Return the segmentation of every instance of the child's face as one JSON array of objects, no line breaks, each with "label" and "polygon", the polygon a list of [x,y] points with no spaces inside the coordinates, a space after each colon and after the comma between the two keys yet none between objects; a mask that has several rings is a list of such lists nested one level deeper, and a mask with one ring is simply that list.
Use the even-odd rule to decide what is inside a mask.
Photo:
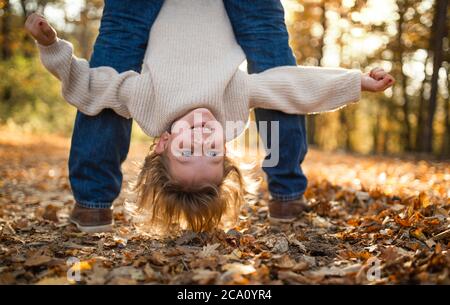
[{"label": "child's face", "polygon": [[218,185],[222,181],[224,172],[224,163],[225,145],[223,129],[221,125],[207,108],[198,108],[193,110],[174,122],[171,128],[171,133],[165,132],[160,138],[155,150],[159,154],[165,154],[168,161],[169,172],[172,178],[178,183],[185,186],[190,189],[200,188],[207,184],[213,184]]}]

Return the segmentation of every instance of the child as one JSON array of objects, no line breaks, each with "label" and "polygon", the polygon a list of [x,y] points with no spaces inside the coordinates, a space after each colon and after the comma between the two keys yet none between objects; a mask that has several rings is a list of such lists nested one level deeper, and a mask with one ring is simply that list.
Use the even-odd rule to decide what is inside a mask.
[{"label": "child", "polygon": [[240,71],[238,67],[246,57],[236,41],[222,2],[201,0],[191,1],[166,0],[152,28],[142,74],[130,71],[118,74],[113,68],[103,67],[90,69],[87,61],[74,57],[71,44],[57,38],[56,33],[41,16],[33,15],[28,18],[26,26],[38,43],[43,64],[62,81],[63,96],[85,114],[94,115],[106,107],[125,117],[133,117],[148,136],[160,138],[147,158],[138,179],[137,189],[139,210],[151,209],[153,221],[160,221],[168,226],[183,219],[190,228],[198,231],[210,229],[218,223],[225,210],[242,202],[242,176],[225,154],[224,143],[236,137],[244,130],[249,114],[249,109],[254,107],[279,110],[287,113],[302,114],[334,110],[359,100],[361,90],[372,91],[383,91],[394,83],[393,78],[381,69],[373,69],[369,75],[362,75],[359,71],[310,67],[281,67],[250,75]]}]

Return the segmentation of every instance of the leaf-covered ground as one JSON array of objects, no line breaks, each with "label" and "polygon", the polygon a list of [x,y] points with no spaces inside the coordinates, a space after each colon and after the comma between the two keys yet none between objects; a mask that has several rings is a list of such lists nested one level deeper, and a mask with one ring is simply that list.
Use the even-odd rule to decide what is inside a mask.
[{"label": "leaf-covered ground", "polygon": [[[267,191],[262,190],[262,199],[256,204],[243,209],[239,226],[227,232],[217,231],[199,234],[184,232],[178,237],[157,239],[137,233],[122,209],[123,196],[115,204],[115,232],[91,235],[80,233],[66,220],[73,202],[67,177],[68,139],[51,136],[41,138],[0,132],[0,283],[74,283],[66,276],[81,273],[80,283],[97,284],[171,283],[178,284],[284,284],[342,284],[434,283],[449,284],[450,258],[450,164],[378,157],[361,157],[335,153],[331,154],[311,150],[303,166],[311,181],[306,196],[313,206],[313,211],[298,218],[295,224],[272,228],[267,221]],[[133,144],[124,169],[126,181],[135,176],[133,162],[141,160],[147,150],[144,144]],[[79,260],[74,265],[71,256]]]}]

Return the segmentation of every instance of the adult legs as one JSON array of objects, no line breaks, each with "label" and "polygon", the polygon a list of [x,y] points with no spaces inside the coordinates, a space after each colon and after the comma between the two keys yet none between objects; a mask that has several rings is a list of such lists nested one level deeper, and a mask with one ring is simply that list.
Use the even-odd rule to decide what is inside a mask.
[{"label": "adult legs", "polygon": [[[258,73],[277,66],[296,65],[296,61],[288,42],[288,35],[284,18],[284,10],[279,0],[223,0],[238,42],[246,54],[249,73]],[[272,137],[279,136],[279,161],[276,166],[268,167],[263,165],[263,169],[267,175],[269,190],[273,199],[281,201],[289,201],[301,198],[307,186],[307,179],[300,166],[303,161],[307,151],[305,119],[304,115],[291,115],[278,111],[262,109],[255,109],[256,122],[266,121],[268,125],[268,136],[264,139],[266,147],[271,147]],[[279,122],[279,134],[271,134],[271,125],[274,121]]]},{"label": "adult legs", "polygon": [[[109,208],[120,193],[122,181],[121,164],[126,158],[129,149],[132,120],[123,118],[110,109],[106,109],[94,117],[77,112],[73,133],[69,161],[69,177],[73,193],[77,203],[86,208]],[[112,67],[119,72],[130,70],[140,72],[147,45],[150,29],[160,10],[163,0],[106,0],[99,32],[90,62],[91,67],[106,66]]]}]

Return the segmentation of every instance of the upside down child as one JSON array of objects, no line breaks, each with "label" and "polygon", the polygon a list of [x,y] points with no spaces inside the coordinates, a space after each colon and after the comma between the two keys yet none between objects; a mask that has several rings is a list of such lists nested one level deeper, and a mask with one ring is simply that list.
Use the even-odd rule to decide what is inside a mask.
[{"label": "upside down child", "polygon": [[[168,227],[181,222],[187,227],[197,231],[208,230],[219,224],[223,214],[240,206],[243,201],[244,187],[241,172],[226,153],[224,144],[239,135],[245,128],[251,108],[274,109],[293,114],[305,114],[332,111],[359,100],[361,91],[382,91],[394,84],[394,79],[382,69],[376,68],[366,75],[357,70],[288,66],[273,68],[261,73],[250,75],[237,69],[246,57],[234,36],[233,30],[221,0],[196,0],[190,1],[166,0],[151,30],[142,73],[131,71],[120,73],[110,67],[91,68],[86,60],[75,57],[71,43],[58,38],[55,31],[42,16],[34,14],[27,19],[26,28],[37,42],[44,66],[62,82],[62,92],[65,99],[86,115],[95,115],[107,107],[121,116],[134,119],[147,135],[158,138],[145,160],[136,185],[137,198],[137,212],[151,211],[151,221]],[[77,224],[77,219],[70,219]]]}]

